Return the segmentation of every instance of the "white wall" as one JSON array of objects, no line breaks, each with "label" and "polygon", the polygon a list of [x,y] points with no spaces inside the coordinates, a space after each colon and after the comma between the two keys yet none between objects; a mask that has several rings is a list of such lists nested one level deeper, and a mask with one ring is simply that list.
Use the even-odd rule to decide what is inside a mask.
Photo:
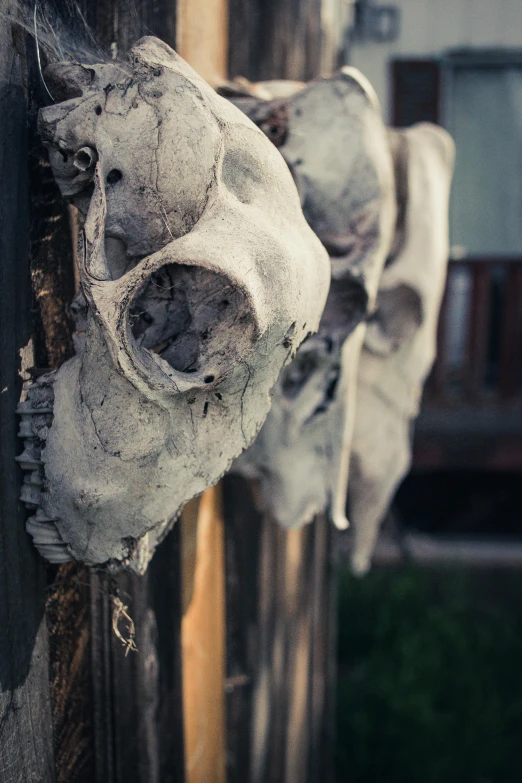
[{"label": "white wall", "polygon": [[449,48],[462,47],[511,47],[522,48],[522,0],[385,0],[401,8],[401,29],[399,38],[391,44],[373,43],[354,43],[351,53],[350,63],[358,68],[369,78],[377,92],[382,105],[384,117],[389,121],[391,114],[389,90],[389,61],[398,56],[415,56],[424,57],[438,54]]}]

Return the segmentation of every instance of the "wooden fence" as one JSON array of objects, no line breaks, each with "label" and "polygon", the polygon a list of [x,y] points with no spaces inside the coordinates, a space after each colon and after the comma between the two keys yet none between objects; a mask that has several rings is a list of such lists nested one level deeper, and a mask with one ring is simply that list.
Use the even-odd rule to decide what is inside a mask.
[{"label": "wooden fence", "polygon": [[[215,783],[252,780],[297,783],[327,782],[331,771],[335,628],[335,581],[330,555],[330,530],[320,518],[300,532],[288,534],[257,515],[246,483],[232,477],[190,505],[156,553],[145,577],[124,573],[113,576],[75,564],[47,568],[24,531],[25,512],[18,501],[20,477],[14,458],[20,449],[15,412],[23,381],[32,372],[58,368],[72,353],[71,325],[66,311],[76,285],[68,212],[56,187],[35,129],[36,110],[43,99],[33,38],[5,17],[16,7],[10,0],[0,0],[0,127],[0,427],[0,782],[7,783]],[[78,0],[85,19],[103,46],[121,54],[140,35],[152,32],[178,48],[207,79],[223,73],[229,56],[229,75],[309,78],[333,65],[335,40],[323,26],[322,1],[287,0],[264,4],[247,0],[189,0],[128,3],[124,0]],[[127,650],[119,637],[131,636],[134,623],[136,652]],[[67,0],[55,0],[53,8],[68,10]],[[51,11],[50,0],[39,3],[39,9]]]},{"label": "wooden fence", "polygon": [[[468,399],[481,398],[490,405],[500,405],[522,394],[522,258],[474,258],[450,261],[447,286],[441,312],[438,342],[438,354],[428,392],[441,401],[453,398]],[[462,316],[464,355],[452,368],[450,353],[451,344],[449,304],[461,310]],[[455,284],[458,277],[465,285],[457,302]]]},{"label": "wooden fence", "polygon": [[437,359],[427,385],[422,413],[417,424],[415,463],[417,467],[476,467],[501,470],[522,470],[522,259],[506,257],[496,258],[473,258],[450,261],[447,284],[439,324]]}]

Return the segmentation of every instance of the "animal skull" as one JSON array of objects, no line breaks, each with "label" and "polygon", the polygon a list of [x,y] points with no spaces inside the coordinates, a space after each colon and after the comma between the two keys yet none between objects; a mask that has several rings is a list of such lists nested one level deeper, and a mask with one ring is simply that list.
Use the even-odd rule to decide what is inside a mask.
[{"label": "animal skull", "polygon": [[27,526],[44,556],[56,562],[74,558],[90,564],[127,565],[142,573],[153,552],[186,501],[217,481],[233,460],[253,440],[268,413],[270,389],[304,337],[317,328],[327,294],[329,278],[328,256],[303,218],[294,184],[278,152],[243,114],[218,95],[167,46],[154,38],[144,38],[131,49],[128,64],[114,63],[89,66],[62,64],[51,66],[46,77],[53,95],[63,101],[41,111],[39,126],[60,191],[87,215],[79,253],[81,287],[87,306],[84,349],[54,375],[39,381],[21,408],[24,436],[32,438],[20,460],[37,489],[28,493],[37,513]]},{"label": "animal skull", "polygon": [[319,80],[302,89],[297,85],[292,96],[265,103],[250,99],[237,101],[278,146],[296,181],[306,219],[330,252],[332,269],[331,288],[318,333],[301,346],[293,362],[284,369],[274,391],[272,407],[263,428],[253,445],[234,464],[233,469],[248,477],[260,479],[260,501],[263,508],[285,527],[296,527],[311,521],[316,514],[327,510],[334,524],[343,530],[348,524],[345,514],[350,449],[355,410],[356,370],[365,327],[363,321],[374,305],[378,282],[392,239],[395,214],[392,162],[378,103],[371,86],[357,70],[348,67],[332,78]]},{"label": "animal skull", "polygon": [[352,568],[356,574],[364,574],[368,569],[380,526],[397,487],[410,467],[412,422],[418,414],[422,387],[435,358],[437,323],[444,286],[449,252],[448,225],[449,197],[454,161],[454,144],[448,133],[439,127],[424,122],[404,131],[390,131],[390,141],[395,163],[399,210],[399,217],[393,251],[380,282],[376,313],[368,325],[359,365],[357,396],[357,413],[353,438],[349,488],[349,507],[353,530]]}]

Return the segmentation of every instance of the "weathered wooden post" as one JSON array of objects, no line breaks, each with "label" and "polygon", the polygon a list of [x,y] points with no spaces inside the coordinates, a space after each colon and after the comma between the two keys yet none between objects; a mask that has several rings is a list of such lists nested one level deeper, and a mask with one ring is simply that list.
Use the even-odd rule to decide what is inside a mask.
[{"label": "weathered wooden post", "polygon": [[[255,486],[237,476],[228,476],[223,483],[226,546],[227,622],[227,675],[226,686],[228,783],[273,781],[279,783],[313,783],[318,780],[331,781],[333,774],[337,585],[332,529],[322,515],[300,530],[286,531],[270,518],[259,514],[254,503]],[[309,80],[332,72],[338,65],[342,23],[335,25],[325,3],[294,0],[260,6],[251,0],[230,0],[229,77],[242,76],[250,80],[277,79]]]},{"label": "weathered wooden post", "polygon": [[[56,369],[72,353],[71,328],[66,310],[74,292],[73,246],[70,238],[68,215],[35,132],[36,109],[42,93],[34,41],[17,22],[16,3],[2,2],[0,61],[3,134],[0,155],[4,186],[0,200],[1,283],[0,350],[1,385],[0,556],[2,633],[0,643],[0,779],[6,783],[25,780],[51,781],[182,781],[184,776],[182,719],[180,634],[181,606],[179,527],[169,536],[144,579],[126,573],[112,578],[72,563],[48,570],[49,589],[44,565],[25,531],[25,514],[18,502],[21,482],[14,459],[22,444],[16,438],[18,424],[15,415],[23,379],[34,369]],[[102,3],[85,3],[83,9],[89,25],[103,44],[125,48],[142,34],[144,25],[154,28],[174,44],[175,14],[167,7],[139,15]],[[140,655],[129,656],[113,631],[115,596],[132,612]],[[56,12],[55,8],[39,3],[39,13]]]},{"label": "weathered wooden post", "polygon": [[[329,775],[335,622],[335,593],[328,526],[321,518],[299,533],[285,533],[257,515],[244,482],[232,477],[193,504],[158,549],[145,576],[123,573],[112,576],[74,563],[46,568],[24,530],[25,513],[18,502],[20,480],[14,458],[20,450],[14,413],[28,371],[57,369],[73,352],[68,310],[76,278],[67,207],[59,195],[33,127],[41,88],[33,39],[10,19],[17,14],[14,3],[2,0],[0,35],[1,121],[0,166],[4,186],[0,198],[0,461],[0,747],[0,781],[107,783],[214,783],[270,779],[290,783],[312,781]],[[238,34],[238,18],[251,12],[238,2],[179,0],[176,9],[168,1],[129,7],[123,0],[91,2],[80,0],[78,7],[104,49],[120,54],[145,32],[155,34],[174,47],[210,82],[228,75],[308,78],[330,68],[320,24],[320,3],[285,3],[283,17],[275,6],[255,11],[257,24]],[[39,4],[40,11],[69,9],[68,3]],[[120,641],[133,635],[138,652],[130,652]],[[299,24],[280,27],[295,11]],[[249,66],[254,48],[260,55],[254,70]],[[31,186],[28,177],[28,146],[31,153]],[[240,53],[247,47],[249,60],[241,63]]]},{"label": "weathered wooden post", "polygon": [[331,778],[333,760],[336,634],[336,589],[335,564],[332,554],[332,530],[322,516],[302,529],[287,532],[269,518],[263,518],[256,510],[248,481],[232,475],[224,481],[227,561],[227,693],[228,782],[242,781],[313,781]]},{"label": "weathered wooden post", "polygon": [[4,16],[11,8],[11,3],[2,0],[0,34],[0,123],[1,127],[0,164],[2,187],[0,195],[0,621],[2,629],[0,636],[0,780],[31,780],[54,781],[54,771],[50,691],[49,687],[47,634],[44,614],[45,594],[45,567],[29,542],[24,529],[24,513],[18,500],[20,476],[14,459],[19,450],[15,412],[22,386],[21,373],[27,372],[32,363],[31,285],[29,263],[29,190],[27,165],[28,145],[28,118],[27,62],[24,37]]}]

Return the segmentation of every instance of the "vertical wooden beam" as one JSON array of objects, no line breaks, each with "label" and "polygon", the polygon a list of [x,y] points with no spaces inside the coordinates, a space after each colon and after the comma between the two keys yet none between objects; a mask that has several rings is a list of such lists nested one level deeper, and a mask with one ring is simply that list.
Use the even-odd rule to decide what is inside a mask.
[{"label": "vertical wooden beam", "polygon": [[[185,746],[185,783],[224,783],[226,776],[225,655],[225,549],[221,485],[206,491],[200,500],[188,504],[182,515],[182,576],[185,612],[182,622],[183,707]],[[228,0],[177,0],[177,51],[210,85],[216,85],[228,77]]]},{"label": "vertical wooden beam", "polygon": [[[225,663],[224,528],[222,514],[221,486],[206,490],[201,499],[197,515],[197,530],[195,568],[190,564],[191,558],[184,560],[184,567],[189,569],[189,578],[193,573],[193,587],[189,604],[182,621],[183,688],[186,783],[225,783],[225,704],[224,683]],[[190,550],[193,537],[194,521],[189,509],[182,521],[182,536]],[[188,584],[185,574],[182,583]]]},{"label": "vertical wooden beam", "polygon": [[[82,695],[85,700],[92,698],[94,727],[91,742],[96,767],[93,773],[75,770],[74,780],[83,783],[179,783],[184,780],[184,755],[182,713],[181,656],[181,579],[180,530],[177,524],[158,548],[145,576],[140,577],[128,572],[112,575],[91,571],[86,580],[89,600],[91,682]],[[175,47],[176,9],[172,0],[132,0],[79,0],[79,7],[102,49],[122,57],[135,40],[146,34],[154,34]],[[121,601],[135,626],[136,651],[126,650],[114,632],[115,600]],[[129,621],[121,617],[118,628],[124,637],[129,635]]]},{"label": "vertical wooden beam", "polygon": [[[336,579],[331,554],[332,530],[325,517],[321,516],[302,529],[289,532],[257,511],[246,481],[234,476],[227,476],[224,482],[225,511],[228,560],[227,583],[227,605],[232,609],[227,621],[228,629],[227,668],[231,683],[228,704],[233,706],[228,723],[228,783],[264,783],[271,780],[280,783],[313,783],[332,780],[333,736],[333,713],[335,690],[336,620]],[[241,751],[235,746],[239,737],[244,739]]]},{"label": "vertical wooden beam", "polygon": [[312,612],[312,665],[310,670],[311,690],[311,736],[309,754],[309,779],[311,783],[317,780],[329,783],[334,780],[334,760],[336,729],[337,652],[338,630],[338,548],[336,544],[336,532],[324,513],[316,519],[314,525],[315,530],[312,599],[313,603]]},{"label": "vertical wooden beam", "polygon": [[519,391],[522,380],[522,262],[514,261],[505,265],[506,277],[501,334],[499,376],[499,390],[501,397],[505,399],[513,396]]},{"label": "vertical wooden beam", "polygon": [[[180,557],[180,529],[178,523],[158,548],[145,575],[140,577],[127,571],[114,576],[91,572],[92,662],[95,697],[96,783],[182,783],[184,774],[184,750],[183,746],[180,630],[181,608]],[[135,631],[135,650],[127,649],[115,633],[115,599],[120,601],[128,616],[121,614],[116,624],[123,638],[128,640],[131,618]]]},{"label": "vertical wooden beam", "polygon": [[[35,305],[33,313],[35,371],[56,370],[74,354],[72,335],[73,327],[68,308],[75,292],[75,270],[69,210],[53,177],[46,153],[36,128],[37,109],[49,100],[43,88],[33,40],[28,39],[28,80],[31,87],[29,134],[29,185],[31,197],[31,279]],[[80,563],[69,563],[56,568],[47,566],[47,592],[46,611],[56,783],[66,783],[73,778],[80,783],[94,779],[93,725],[92,720],[93,703],[90,687],[90,643],[89,582],[88,569]]]},{"label": "vertical wooden beam", "polygon": [[27,79],[24,36],[5,16],[15,12],[15,4],[0,0],[0,152],[0,319],[0,712],[0,780],[4,783],[37,780],[43,783],[54,783],[53,739],[48,671],[48,650],[44,608],[46,579],[44,566],[25,531],[25,512],[18,500],[21,478],[14,459],[21,449],[17,436],[18,421],[15,413],[22,387],[20,372],[31,367],[31,286],[29,270],[29,196],[27,176]]},{"label": "vertical wooden beam", "polygon": [[104,49],[120,57],[141,37],[147,35],[155,35],[172,47],[176,47],[176,9],[174,0],[104,0],[78,0],[78,6],[91,31]]},{"label": "vertical wooden beam", "polygon": [[216,85],[228,77],[228,0],[178,0],[177,11],[177,51],[198,73],[212,85]]},{"label": "vertical wooden beam", "polygon": [[242,76],[252,81],[258,80],[258,72],[259,52],[265,42],[261,40],[258,33],[260,16],[262,12],[261,0],[229,0],[229,36],[228,67],[230,77]]},{"label": "vertical wooden beam", "polygon": [[437,329],[437,347],[436,358],[427,385],[427,392],[433,396],[439,404],[444,402],[448,372],[447,355],[447,329],[448,307],[448,294],[452,270],[450,265],[447,277],[446,284],[441,304]]},{"label": "vertical wooden beam", "polygon": [[487,358],[489,345],[491,285],[491,265],[487,262],[477,262],[471,266],[473,276],[470,317],[468,325],[468,347],[466,375],[466,388],[469,395],[473,397],[484,391]]},{"label": "vertical wooden beam", "polygon": [[284,610],[287,651],[286,674],[285,678],[288,696],[285,759],[285,782],[298,781],[309,781],[309,761],[311,710],[310,674],[312,667],[313,637],[313,593],[314,527],[310,524],[300,529],[291,530],[286,533],[285,583],[285,605]]},{"label": "vertical wooden beam", "polygon": [[[251,515],[245,520],[242,511],[250,496],[248,485],[237,476],[227,476],[223,483],[223,505],[226,510],[225,538],[226,546],[226,674],[227,764],[227,783],[253,783],[257,778],[250,774],[253,738],[251,728],[254,703],[259,706],[263,697],[267,706],[268,666],[264,665],[264,656],[268,648],[263,635],[257,631],[268,627],[266,622],[258,622],[258,615],[266,612],[266,602],[262,604],[258,593],[262,528],[261,517],[254,508]],[[256,682],[257,691],[253,693],[254,673],[257,665],[267,673],[261,686]],[[261,731],[261,746],[263,746],[266,726]]]},{"label": "vertical wooden beam", "polygon": [[342,47],[342,22],[346,11],[334,0],[230,0],[230,48],[229,52],[230,76],[243,76],[253,81],[264,79],[288,79],[307,80],[331,73],[339,64],[339,58]]}]

